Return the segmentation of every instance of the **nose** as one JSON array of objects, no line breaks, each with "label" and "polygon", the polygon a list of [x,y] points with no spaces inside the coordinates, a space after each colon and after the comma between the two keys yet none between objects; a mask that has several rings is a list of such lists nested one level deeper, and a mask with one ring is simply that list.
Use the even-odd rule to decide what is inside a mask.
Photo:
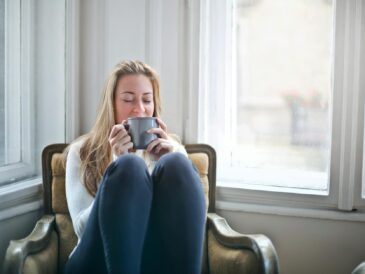
[{"label": "nose", "polygon": [[143,103],[142,101],[138,101],[134,106],[133,110],[133,114],[138,117],[139,116],[143,116],[145,112],[145,108]]}]

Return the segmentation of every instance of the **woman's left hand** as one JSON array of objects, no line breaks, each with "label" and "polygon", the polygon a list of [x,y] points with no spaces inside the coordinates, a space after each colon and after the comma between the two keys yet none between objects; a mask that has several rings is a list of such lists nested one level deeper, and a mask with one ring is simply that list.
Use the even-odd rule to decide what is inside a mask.
[{"label": "woman's left hand", "polygon": [[166,131],[167,131],[167,127],[165,123],[159,118],[157,118],[157,121],[160,127],[158,128],[152,128],[146,132],[150,133],[157,134],[159,137],[153,141],[147,146],[146,150],[158,158],[167,153],[172,152],[175,150],[176,142],[171,139],[168,135]]}]

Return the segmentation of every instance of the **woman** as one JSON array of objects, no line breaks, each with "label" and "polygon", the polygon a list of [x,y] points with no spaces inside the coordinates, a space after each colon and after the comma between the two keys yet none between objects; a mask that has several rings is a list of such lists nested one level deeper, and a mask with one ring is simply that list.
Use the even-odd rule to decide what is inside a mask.
[{"label": "woman", "polygon": [[[126,61],[117,65],[111,73],[104,89],[98,114],[95,124],[90,132],[73,143],[68,149],[66,168],[66,191],[67,201],[75,232],[78,238],[78,244],[72,252],[66,265],[66,273],[126,273],[130,274],[149,273],[190,274],[199,273],[200,269],[205,219],[205,205],[199,177],[188,158],[184,147],[167,134],[166,125],[159,117],[161,109],[159,83],[158,76],[152,68],[140,61]],[[151,129],[150,133],[156,134],[160,137],[152,141],[144,151],[132,151],[133,144],[123,124],[130,117],[152,117],[157,117],[159,128]]]}]

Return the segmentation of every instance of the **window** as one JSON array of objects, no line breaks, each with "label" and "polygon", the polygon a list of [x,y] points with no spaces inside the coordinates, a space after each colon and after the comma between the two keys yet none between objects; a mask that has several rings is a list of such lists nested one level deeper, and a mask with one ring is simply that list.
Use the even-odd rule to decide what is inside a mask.
[{"label": "window", "polygon": [[312,206],[348,210],[363,208],[364,202],[361,198],[361,173],[364,112],[363,104],[365,87],[359,73],[365,69],[363,52],[365,35],[361,25],[365,5],[362,1],[324,0],[280,0],[276,1],[262,0],[242,0],[210,1],[202,0],[200,8],[200,39],[198,125],[198,141],[212,144],[218,152],[218,185],[226,189],[233,189],[236,193],[229,196],[240,200],[268,203],[269,200],[288,205],[297,204]]},{"label": "window", "polygon": [[18,0],[0,0],[0,88],[0,186],[21,180],[38,177],[40,173],[40,158],[43,147],[49,143],[64,142],[65,138],[65,0],[52,1],[52,3]]},{"label": "window", "polygon": [[[1,6],[3,15],[1,23],[2,35],[2,52],[1,59],[2,69],[1,73],[2,77],[1,112],[1,125],[2,129],[1,140],[2,147],[1,152],[1,163],[0,168],[1,176],[0,183],[15,180],[34,173],[34,160],[31,155],[29,149],[29,136],[23,130],[30,126],[29,117],[29,113],[25,113],[29,107],[25,100],[29,94],[29,85],[23,80],[28,72],[26,69],[22,69],[21,54],[22,29],[21,24],[21,3],[19,0],[11,1],[3,0]],[[24,33],[23,38],[26,37]]]},{"label": "window", "polygon": [[234,18],[236,63],[233,69],[236,76],[235,106],[233,107],[235,122],[232,126],[232,137],[235,148],[232,152],[232,164],[238,168],[237,174],[231,173],[236,178],[245,171],[242,179],[249,183],[268,184],[274,186],[328,190],[328,181],[330,134],[329,105],[331,85],[331,60],[333,44],[333,1],[294,1],[290,0],[258,1],[236,0]]}]

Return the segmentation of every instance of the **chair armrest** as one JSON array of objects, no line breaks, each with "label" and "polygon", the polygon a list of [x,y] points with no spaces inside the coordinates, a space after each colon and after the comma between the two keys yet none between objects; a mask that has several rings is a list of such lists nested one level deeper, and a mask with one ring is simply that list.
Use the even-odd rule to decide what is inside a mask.
[{"label": "chair armrest", "polygon": [[365,274],[365,262],[363,262],[357,266],[353,271],[352,274]]},{"label": "chair armrest", "polygon": [[3,268],[4,274],[21,274],[23,270],[24,261],[28,255],[38,252],[45,248],[48,244],[51,239],[51,237],[54,225],[54,216],[50,215],[45,215],[36,223],[35,227],[31,233],[25,238],[18,240],[11,240],[9,246],[6,252]]},{"label": "chair armrest", "polygon": [[279,266],[278,257],[275,249],[272,243],[269,238],[264,235],[257,234],[253,235],[244,235],[237,232],[232,229],[228,224],[225,219],[214,213],[208,213],[208,226],[212,231],[214,236],[219,243],[224,246],[228,248],[235,249],[247,249],[252,251],[256,256],[258,260],[259,264],[259,269],[258,273],[271,274],[275,274],[279,273]]}]

